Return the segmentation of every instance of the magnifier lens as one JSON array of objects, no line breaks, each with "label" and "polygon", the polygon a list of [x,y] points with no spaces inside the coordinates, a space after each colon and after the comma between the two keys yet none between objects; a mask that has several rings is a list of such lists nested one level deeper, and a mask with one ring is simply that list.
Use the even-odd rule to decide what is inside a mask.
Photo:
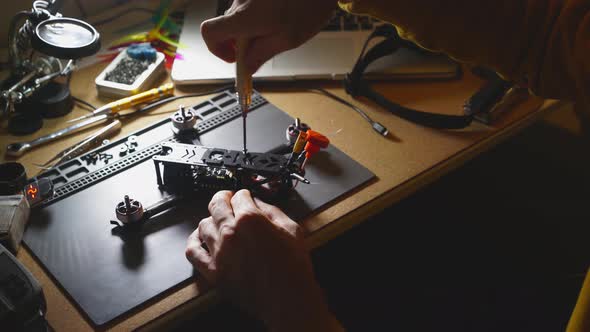
[{"label": "magnifier lens", "polygon": [[52,18],[38,24],[34,32],[32,47],[41,52],[58,58],[67,59],[76,59],[94,54],[98,51],[100,47],[99,34],[93,27],[86,22],[70,18]]},{"label": "magnifier lens", "polygon": [[62,47],[70,48],[86,46],[94,40],[94,34],[86,28],[76,24],[56,22],[56,23],[43,25],[38,30],[39,37],[46,42]]}]

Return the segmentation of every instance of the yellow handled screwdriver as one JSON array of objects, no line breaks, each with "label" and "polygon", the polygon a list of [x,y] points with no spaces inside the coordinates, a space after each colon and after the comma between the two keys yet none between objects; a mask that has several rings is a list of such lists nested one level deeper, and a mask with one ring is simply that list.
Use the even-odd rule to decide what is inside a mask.
[{"label": "yellow handled screwdriver", "polygon": [[172,95],[174,91],[174,85],[170,82],[159,87],[127,97],[111,102],[103,106],[98,108],[91,113],[78,118],[67,121],[69,123],[100,115],[117,113],[123,110],[139,104],[145,103],[159,99],[162,97]]},{"label": "yellow handled screwdriver", "polygon": [[246,136],[246,119],[250,104],[251,104],[252,86],[252,75],[249,73],[245,63],[245,59],[248,43],[246,39],[238,39],[236,42],[236,91],[240,107],[241,107],[243,122],[243,150],[244,154],[247,154]]}]

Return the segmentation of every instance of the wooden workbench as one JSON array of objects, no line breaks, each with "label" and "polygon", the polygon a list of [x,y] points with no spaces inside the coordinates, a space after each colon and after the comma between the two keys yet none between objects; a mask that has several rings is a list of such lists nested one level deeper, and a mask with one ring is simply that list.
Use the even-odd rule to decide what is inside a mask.
[{"label": "wooden workbench", "polygon": [[[338,103],[321,95],[298,91],[298,87],[311,86],[303,84],[282,91],[261,89],[262,95],[279,108],[295,117],[299,117],[319,131],[328,135],[334,145],[376,174],[376,180],[303,222],[303,226],[309,233],[308,239],[310,247],[316,247],[407,196],[523,128],[545,113],[560,106],[558,102],[533,98],[517,107],[491,128],[475,122],[469,129],[457,131],[432,130],[406,122],[367,102],[351,99],[336,83],[324,83],[319,85],[359,106],[388,128],[393,135],[389,139],[379,136],[358,114]],[[205,287],[199,283],[191,282],[178,286],[98,330],[126,331],[139,328],[151,329],[163,326],[206,307],[216,297],[214,291],[205,291]],[[467,72],[461,80],[430,82],[390,82],[377,84],[378,90],[402,105],[427,111],[460,115],[465,100],[481,86],[482,81]],[[17,256],[42,283],[47,302],[47,319],[56,331],[86,331],[94,329],[74,304],[25,248],[21,248]],[[96,129],[96,127],[31,151],[17,160],[25,165],[29,177],[41,170],[33,165],[50,159],[56,152],[73,144]],[[99,106],[109,100],[97,97],[93,80],[104,66],[96,65],[76,72],[71,83],[72,95]],[[139,129],[167,115],[181,104],[190,105],[207,98],[203,97],[173,102],[145,116],[125,122],[123,129],[113,140]],[[0,133],[0,146],[2,157],[7,143],[34,138],[65,126],[62,119],[47,120],[41,131],[33,135],[16,138],[8,135],[4,127]],[[210,90],[211,86],[176,89],[178,94]],[[87,112],[78,107],[65,118],[74,118]]]}]

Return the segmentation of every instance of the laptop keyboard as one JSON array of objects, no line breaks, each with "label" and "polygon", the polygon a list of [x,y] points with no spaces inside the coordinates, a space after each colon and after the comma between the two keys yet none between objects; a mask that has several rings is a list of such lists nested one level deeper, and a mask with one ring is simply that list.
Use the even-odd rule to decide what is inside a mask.
[{"label": "laptop keyboard", "polygon": [[[374,26],[383,22],[375,18],[369,16],[359,15],[354,15],[341,10],[336,10],[328,23],[324,27],[321,31],[368,31],[373,30]],[[223,15],[226,9],[228,9],[231,4],[232,0],[218,0],[218,16]]]},{"label": "laptop keyboard", "polygon": [[382,22],[372,17],[367,16],[355,15],[345,12],[341,10],[337,10],[334,14],[330,21],[328,23],[321,31],[352,31],[369,30],[373,30],[375,24]]}]

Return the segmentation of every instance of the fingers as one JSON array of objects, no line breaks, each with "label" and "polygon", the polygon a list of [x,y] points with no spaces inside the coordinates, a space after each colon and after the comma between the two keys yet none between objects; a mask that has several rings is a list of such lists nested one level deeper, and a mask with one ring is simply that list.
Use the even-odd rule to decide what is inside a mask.
[{"label": "fingers", "polygon": [[245,61],[249,72],[253,74],[265,63],[276,55],[286,50],[291,48],[286,38],[274,34],[271,35],[254,38],[250,40],[250,44],[247,52]]},{"label": "fingers", "polygon": [[203,242],[204,242],[209,250],[210,255],[214,256],[217,251],[218,247],[217,242],[218,244],[218,230],[216,226],[211,217],[202,220],[199,224],[197,229],[198,233],[198,238]]},{"label": "fingers", "polygon": [[187,259],[195,268],[202,276],[210,282],[214,282],[217,278],[216,271],[211,257],[207,251],[202,247],[202,243],[200,239],[198,234],[199,230],[197,229],[189,236],[187,246],[185,253]]},{"label": "fingers", "polygon": [[278,219],[290,219],[284,212],[275,206],[274,206],[263,201],[258,198],[254,198],[254,201],[258,208],[270,219],[274,221]]},{"label": "fingers", "polygon": [[234,210],[233,212],[231,201],[233,194],[231,191],[218,191],[212,198],[209,204],[208,208],[214,223],[219,225],[227,220],[230,220],[234,218]]},{"label": "fingers", "polygon": [[234,41],[239,38],[247,38],[256,34],[256,28],[248,23],[248,13],[241,10],[235,10],[230,13],[204,21],[201,25],[201,34],[209,50],[217,56],[227,62],[235,62],[235,52]]},{"label": "fingers", "polygon": [[236,220],[238,222],[251,219],[253,218],[257,219],[262,216],[262,211],[259,210],[254,201],[249,190],[240,190],[232,197],[231,202]]},{"label": "fingers", "polygon": [[274,223],[280,226],[285,229],[291,234],[299,238],[304,238],[304,232],[302,228],[294,221],[289,217],[280,209],[275,206],[269,204],[257,198],[254,198],[255,203],[265,216]]},{"label": "fingers", "polygon": [[206,44],[210,52],[216,56],[227,62],[235,62],[235,54],[234,43],[235,37],[229,34],[224,36],[217,34],[216,26],[223,24],[218,21],[223,20],[224,16],[214,18],[204,21],[201,25],[201,33]]},{"label": "fingers", "polygon": [[236,58],[235,41],[240,38],[244,38],[249,41],[249,45],[245,61],[248,69],[251,74],[255,73],[264,63],[279,53],[293,47],[293,41],[276,31],[272,32],[268,26],[262,23],[257,15],[253,15],[253,9],[242,9],[239,5],[236,9],[232,9],[225,15],[217,17],[204,21],[201,25],[201,34],[209,50],[218,57],[227,62],[235,62]]}]

